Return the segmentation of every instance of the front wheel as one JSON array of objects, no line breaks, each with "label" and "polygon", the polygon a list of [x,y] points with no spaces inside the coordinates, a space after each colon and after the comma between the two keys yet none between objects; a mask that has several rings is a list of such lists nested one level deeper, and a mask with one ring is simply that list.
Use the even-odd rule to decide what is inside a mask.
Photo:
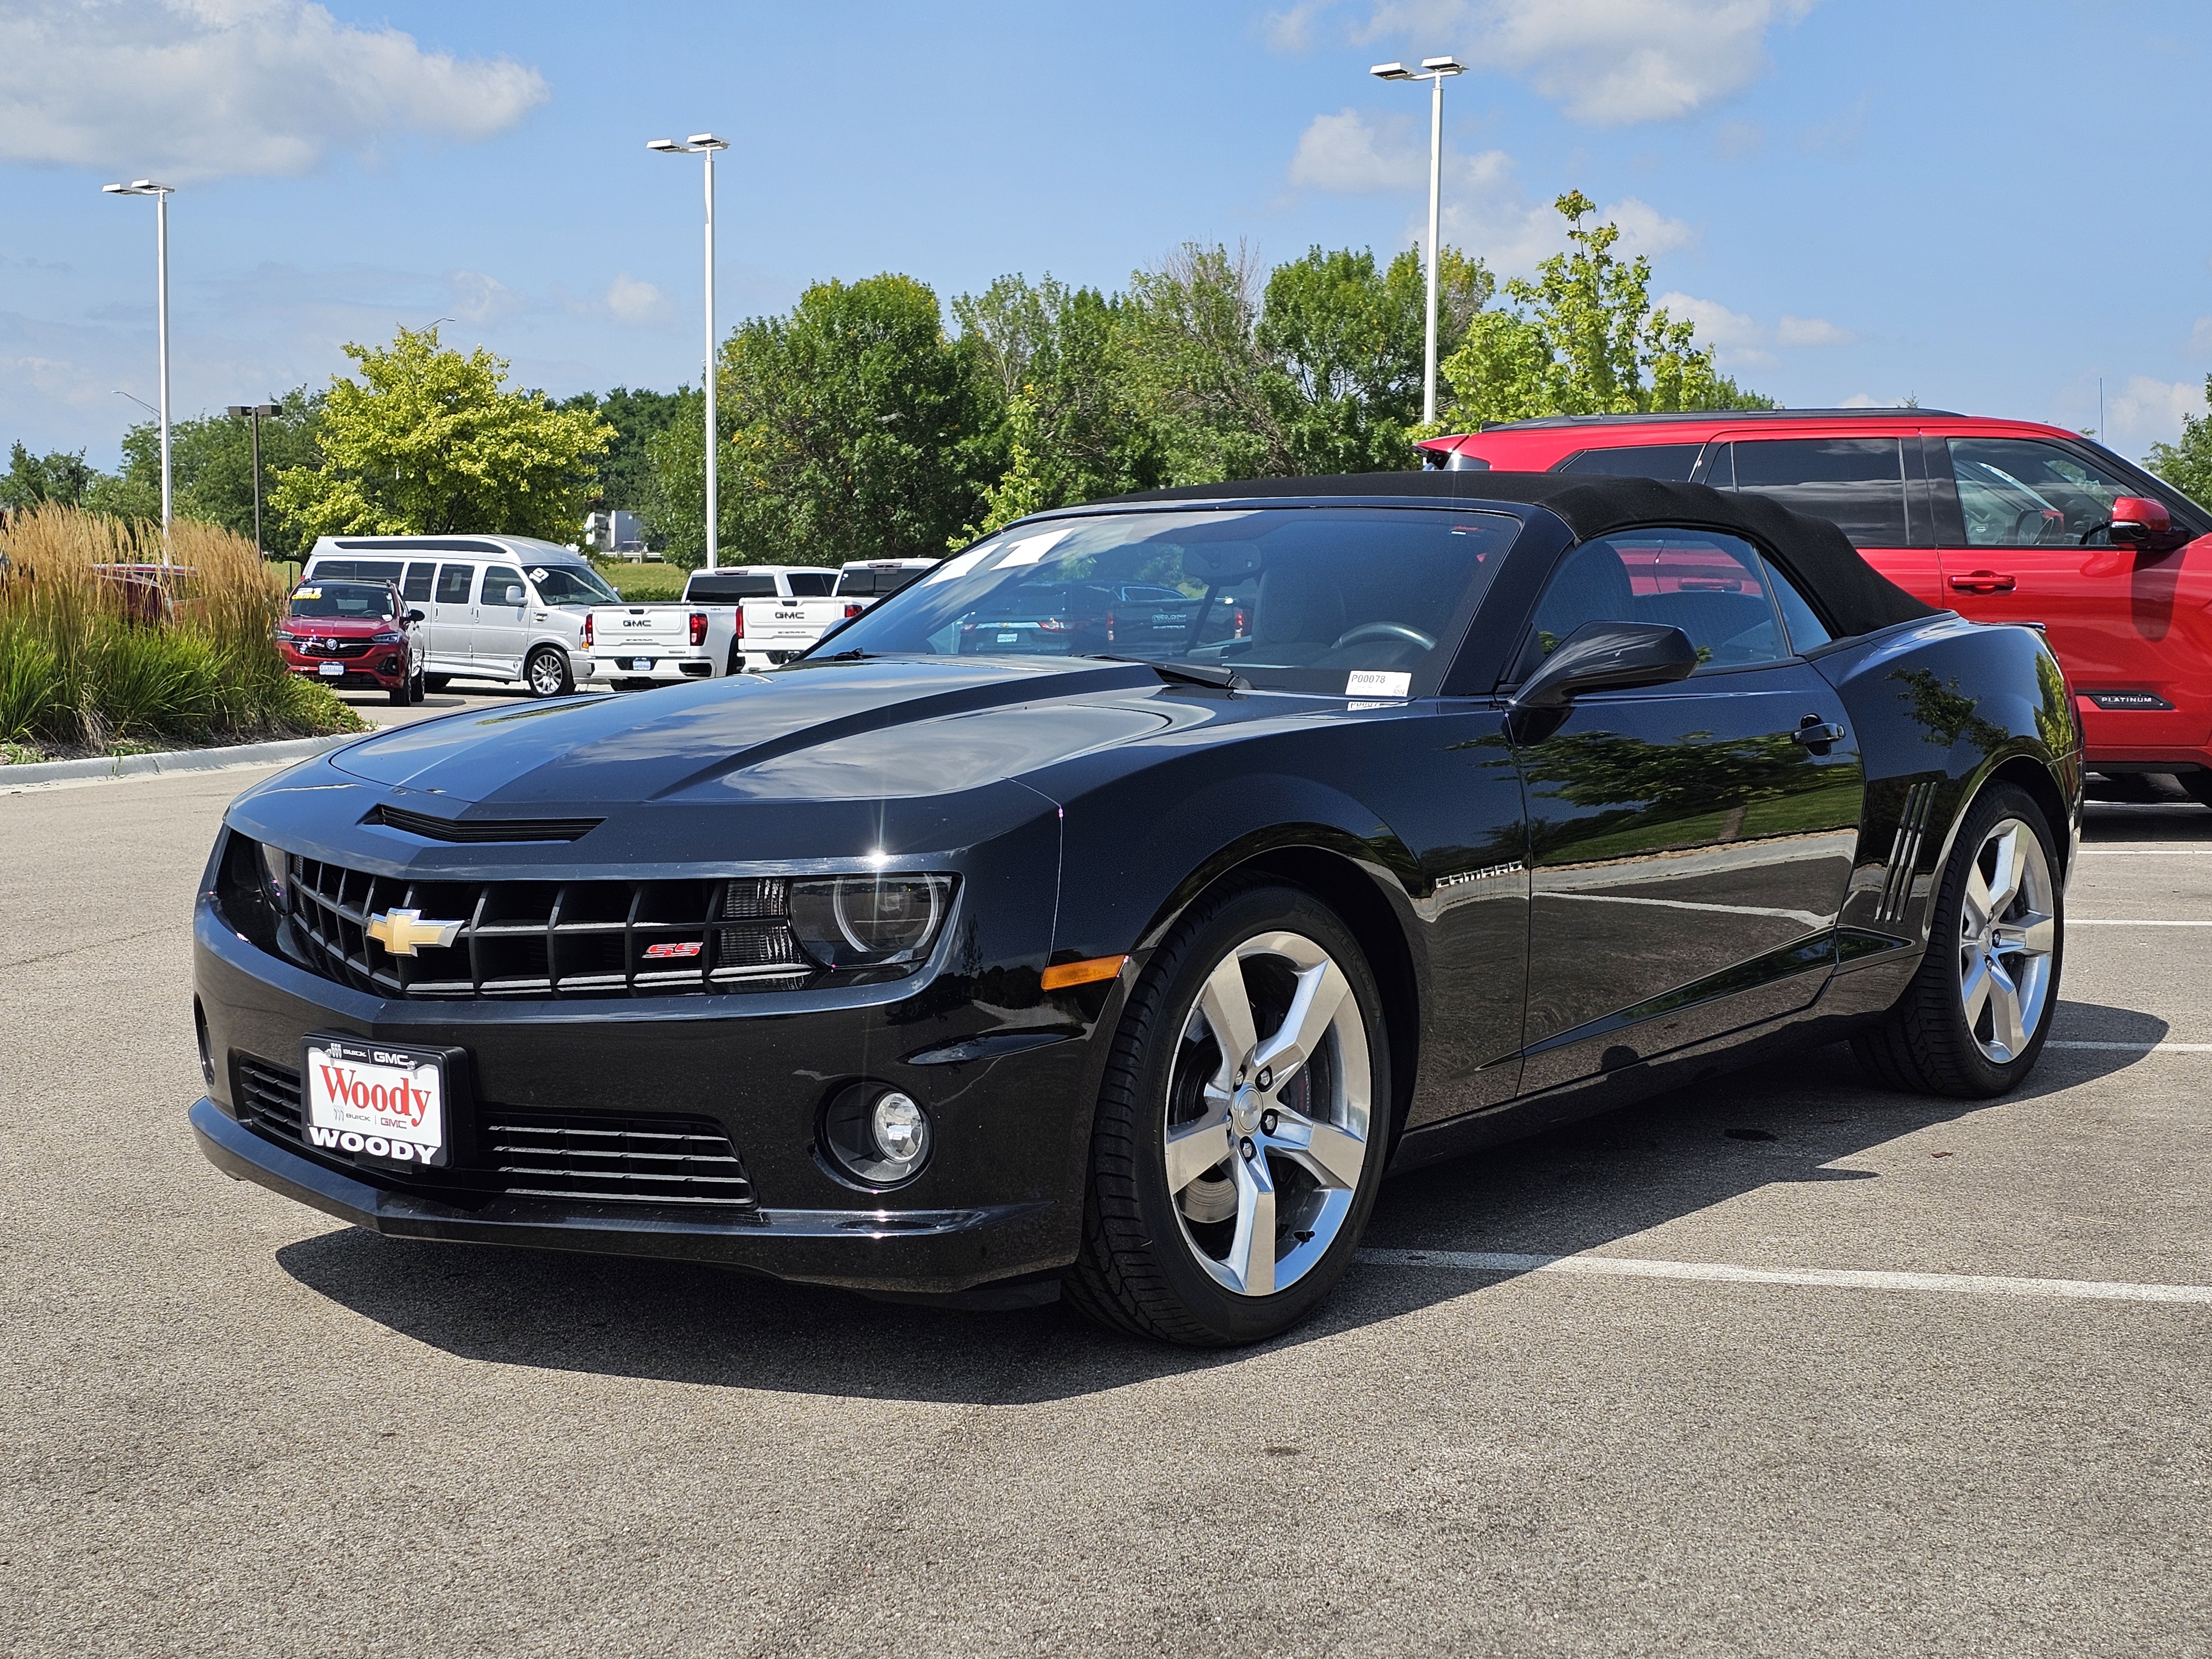
[{"label": "front wheel", "polygon": [[552,647],[543,647],[531,653],[526,665],[525,681],[531,693],[536,697],[549,698],[568,695],[574,689],[573,673],[566,654]]},{"label": "front wheel", "polygon": [[1905,995],[1878,1024],[1852,1038],[1856,1055],[1881,1081],[1904,1091],[1968,1098],[1996,1097],[2015,1087],[2039,1057],[2057,1004],[2063,941],[2063,897],[2049,827],[2033,799],[2015,787],[1998,784],[1975,800],[1962,823],[1932,906],[1929,951]]},{"label": "front wheel", "polygon": [[1265,1340],[1297,1323],[1328,1294],[1349,1266],[1379,1186],[1389,1131],[1389,1050],[1377,987],[1358,942],[1338,918],[1310,895],[1285,886],[1235,888],[1201,903],[1157,951],[1131,996],[1115,1038],[1095,1120],[1083,1249],[1067,1281],[1071,1302],[1096,1321],[1115,1328],[1191,1346],[1218,1346]]}]

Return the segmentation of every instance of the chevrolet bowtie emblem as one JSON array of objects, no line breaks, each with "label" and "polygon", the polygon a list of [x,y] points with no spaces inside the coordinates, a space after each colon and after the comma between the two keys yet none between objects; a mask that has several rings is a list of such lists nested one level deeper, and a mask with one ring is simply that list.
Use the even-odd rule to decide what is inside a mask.
[{"label": "chevrolet bowtie emblem", "polygon": [[453,945],[463,925],[462,921],[424,921],[415,908],[396,908],[370,918],[366,929],[368,935],[380,943],[393,956],[410,957],[424,947],[445,948]]}]

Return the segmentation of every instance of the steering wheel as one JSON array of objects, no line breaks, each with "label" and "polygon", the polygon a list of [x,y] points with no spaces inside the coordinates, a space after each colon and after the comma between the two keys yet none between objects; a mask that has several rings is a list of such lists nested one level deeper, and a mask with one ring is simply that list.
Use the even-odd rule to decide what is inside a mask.
[{"label": "steering wheel", "polygon": [[1437,643],[1434,638],[1408,625],[1386,620],[1370,622],[1355,626],[1338,637],[1329,648],[1333,650],[1372,641],[1395,640],[1411,642],[1424,651],[1432,650]]},{"label": "steering wheel", "polygon": [[2112,527],[2112,522],[2108,520],[2092,526],[2084,532],[2079,538],[2079,544],[2086,546],[2089,544],[2091,538],[2109,532]]}]

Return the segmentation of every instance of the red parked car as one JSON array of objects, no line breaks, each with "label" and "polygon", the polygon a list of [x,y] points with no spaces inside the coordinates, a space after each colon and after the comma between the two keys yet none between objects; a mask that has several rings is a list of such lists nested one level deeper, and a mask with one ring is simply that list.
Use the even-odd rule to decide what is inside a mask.
[{"label": "red parked car", "polygon": [[397,586],[388,582],[316,580],[295,587],[276,630],[276,641],[289,670],[334,686],[385,690],[394,706],[421,702],[424,698],[424,612],[408,608]]},{"label": "red parked car", "polygon": [[1689,415],[1559,416],[1510,423],[1422,444],[1431,467],[1650,477],[1763,493],[1792,508],[1836,522],[1872,564],[1917,597],[1979,622],[2041,623],[2075,690],[2091,769],[2103,774],[2172,773],[2197,799],[2212,806],[2212,514],[2162,481],[2078,434],[2039,423],[1896,409],[1708,412]]}]

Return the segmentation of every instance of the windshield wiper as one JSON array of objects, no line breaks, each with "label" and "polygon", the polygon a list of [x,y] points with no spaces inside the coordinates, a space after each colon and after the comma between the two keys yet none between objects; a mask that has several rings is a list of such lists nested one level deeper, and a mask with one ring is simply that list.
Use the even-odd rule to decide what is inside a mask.
[{"label": "windshield wiper", "polygon": [[1105,653],[1084,653],[1085,659],[1127,664],[1151,667],[1165,680],[1199,684],[1232,690],[1250,689],[1250,683],[1231,669],[1176,663]]}]

